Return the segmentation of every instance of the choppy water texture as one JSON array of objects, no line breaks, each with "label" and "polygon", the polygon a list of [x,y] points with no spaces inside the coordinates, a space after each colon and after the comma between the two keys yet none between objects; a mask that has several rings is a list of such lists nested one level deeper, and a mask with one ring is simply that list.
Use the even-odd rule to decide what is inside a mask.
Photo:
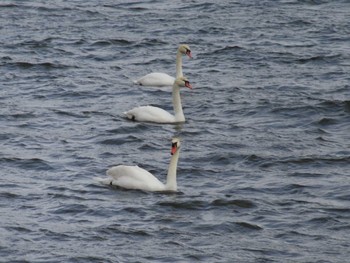
[{"label": "choppy water texture", "polygon": [[[0,140],[1,144],[0,159],[0,262],[340,262],[347,262],[349,254],[350,216],[349,172],[350,168],[350,36],[350,1],[302,0],[258,1],[107,1],[0,1]],[[181,92],[187,122],[182,125],[162,125],[135,123],[124,118],[122,112],[135,106],[153,104],[172,111],[170,94],[167,89],[146,88],[133,85],[132,80],[152,71],[160,71],[175,75],[175,54],[179,42],[191,45],[194,59],[183,58],[184,72],[195,88]],[[99,185],[91,179],[96,176],[103,177],[109,167],[119,164],[140,165],[164,181],[170,155],[170,137],[180,135],[183,141],[178,171],[179,194],[165,194],[123,190]]]}]

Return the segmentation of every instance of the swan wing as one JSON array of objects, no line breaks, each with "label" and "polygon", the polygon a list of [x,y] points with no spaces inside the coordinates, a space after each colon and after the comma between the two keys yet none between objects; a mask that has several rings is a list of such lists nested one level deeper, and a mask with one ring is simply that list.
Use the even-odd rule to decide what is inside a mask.
[{"label": "swan wing", "polygon": [[137,84],[145,86],[155,86],[159,87],[164,86],[172,86],[175,80],[175,78],[165,73],[153,72],[155,73],[150,73],[146,75],[135,81],[133,82],[136,84]]},{"label": "swan wing", "polygon": [[172,123],[176,122],[175,120],[175,116],[174,116],[168,112],[160,108],[151,106],[140,106],[142,107],[137,107],[129,111],[123,113],[127,116],[127,118],[138,121],[145,122],[166,123]]},{"label": "swan wing", "polygon": [[108,176],[112,179],[110,184],[118,186],[123,188],[130,189],[136,189],[148,191],[161,191],[165,189],[165,185],[158,180],[157,178],[147,171],[137,166],[118,165],[120,166],[115,166],[111,168],[106,172]]}]

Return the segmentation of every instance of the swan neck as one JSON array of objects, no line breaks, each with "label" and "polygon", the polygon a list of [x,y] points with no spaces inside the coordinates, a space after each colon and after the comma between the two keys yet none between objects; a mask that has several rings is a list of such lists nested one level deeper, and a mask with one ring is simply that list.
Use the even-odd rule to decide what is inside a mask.
[{"label": "swan neck", "polygon": [[182,54],[178,49],[176,57],[176,78],[183,77],[182,66]]},{"label": "swan neck", "polygon": [[180,93],[180,87],[175,84],[173,86],[172,94],[173,104],[175,115],[175,121],[178,122],[184,122],[185,120],[185,118],[182,107]]},{"label": "swan neck", "polygon": [[177,167],[179,156],[179,150],[180,152],[179,148],[171,158],[168,170],[166,186],[166,190],[173,191],[177,191]]}]

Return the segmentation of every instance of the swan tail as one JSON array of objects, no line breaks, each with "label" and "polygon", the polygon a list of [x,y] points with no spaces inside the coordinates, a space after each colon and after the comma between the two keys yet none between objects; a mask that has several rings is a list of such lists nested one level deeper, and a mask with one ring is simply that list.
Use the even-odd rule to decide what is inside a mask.
[{"label": "swan tail", "polygon": [[142,86],[142,83],[140,82],[138,81],[140,80],[133,80],[133,84]]},{"label": "swan tail", "polygon": [[125,111],[127,112],[123,112],[123,113],[127,118],[131,120],[135,120],[135,115],[130,111]]},{"label": "swan tail", "polygon": [[106,185],[111,185],[111,184],[113,180],[112,178],[108,178],[94,177],[93,180],[101,184]]}]

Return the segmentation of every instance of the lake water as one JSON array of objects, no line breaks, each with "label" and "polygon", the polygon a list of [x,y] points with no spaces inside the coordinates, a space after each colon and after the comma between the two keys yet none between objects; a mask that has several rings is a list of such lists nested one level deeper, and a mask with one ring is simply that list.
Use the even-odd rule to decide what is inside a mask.
[{"label": "lake water", "polygon": [[[227,1],[124,1],[43,0],[39,1],[1,1],[0,6],[0,227],[0,262],[336,262],[343,263],[349,261],[350,209],[350,34],[350,1],[305,0]],[[175,75],[175,53],[180,42],[190,45],[194,59],[183,58],[183,71],[193,85],[194,90],[182,89],[181,96],[187,122],[181,125],[162,125],[127,121],[121,113],[136,106],[153,105],[172,111],[170,88],[139,87],[131,81],[155,70]],[[118,164],[140,165],[164,181],[170,157],[170,138],[180,135],[182,143],[178,172],[178,194],[167,194],[129,191],[99,185],[92,178],[103,177],[107,169]]]}]

